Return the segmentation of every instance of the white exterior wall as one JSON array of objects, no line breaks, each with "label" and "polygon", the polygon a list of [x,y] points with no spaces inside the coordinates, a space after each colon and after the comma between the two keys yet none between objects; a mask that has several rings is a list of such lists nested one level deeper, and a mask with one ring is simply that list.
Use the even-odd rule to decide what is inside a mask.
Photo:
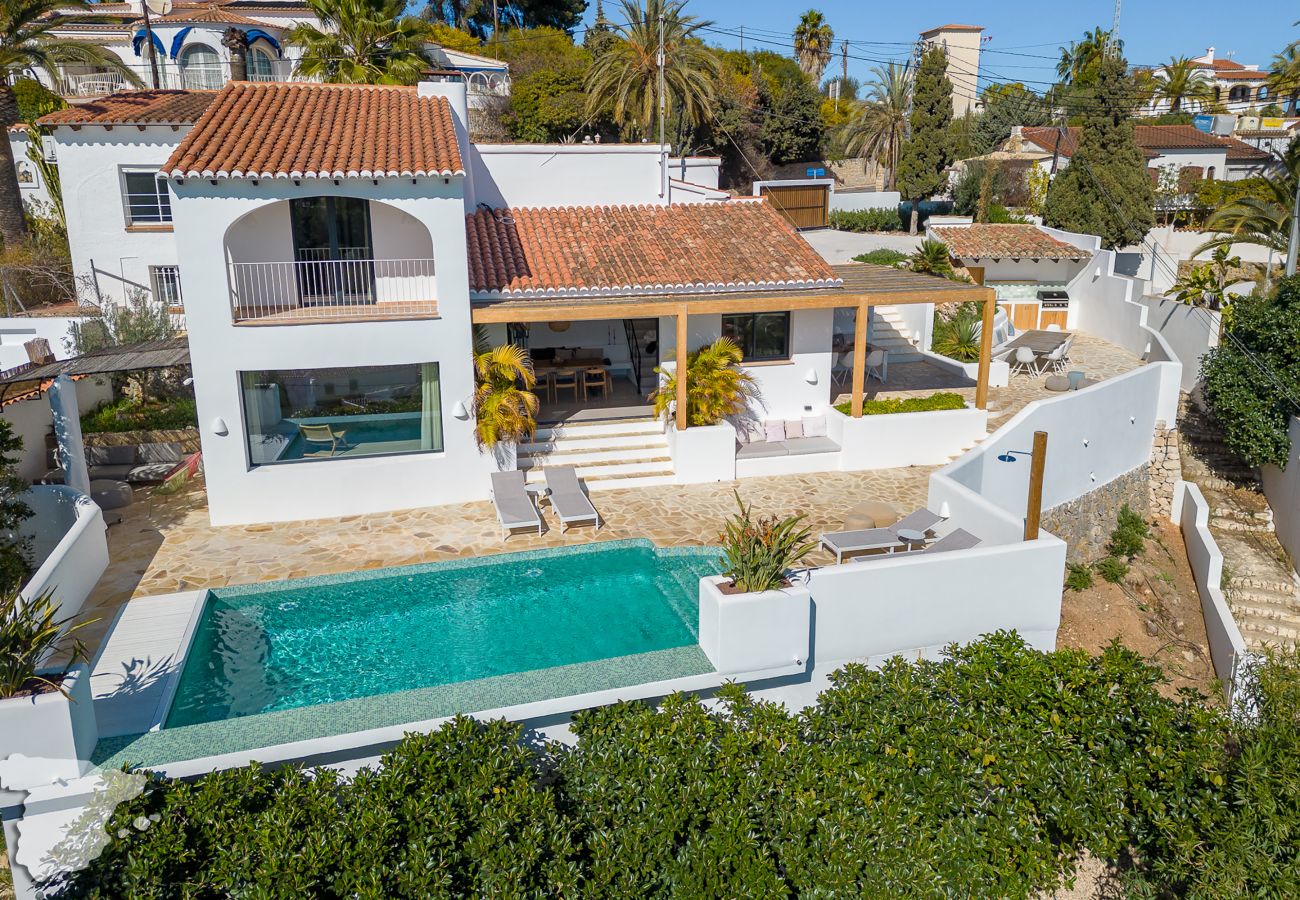
[{"label": "white exterior wall", "polygon": [[28,157],[29,144],[27,130],[8,130],[8,140],[19,178],[20,196],[25,205],[34,201],[43,204],[50,204],[50,198],[44,177]]},{"label": "white exterior wall", "polygon": [[876,209],[888,209],[897,210],[901,200],[901,194],[897,191],[835,190],[833,185],[829,201],[830,211],[854,211]]},{"label": "white exterior wall", "polygon": [[1179,169],[1191,166],[1200,167],[1208,178],[1208,168],[1215,167],[1214,177],[1219,180],[1225,180],[1227,176],[1226,157],[1226,149],[1217,151],[1213,150],[1163,150],[1159,156],[1148,160],[1148,168],[1159,169],[1172,165]]},{"label": "white exterior wall", "polygon": [[1182,365],[1181,390],[1192,391],[1200,380],[1201,359],[1213,348],[1218,346],[1220,314],[1212,310],[1195,307],[1165,298],[1148,296],[1140,300],[1147,309],[1146,325],[1159,332]]},{"label": "white exterior wall", "polygon": [[[30,482],[43,478],[51,467],[47,454],[45,439],[52,429],[52,415],[48,395],[44,392],[38,397],[9,404],[0,409],[0,417],[9,422],[14,432],[23,442],[23,449],[15,471],[18,476]],[[112,399],[112,388],[108,377],[87,377],[74,382],[78,406],[83,414]]]},{"label": "white exterior wall", "polygon": [[1291,558],[1293,564],[1300,559],[1300,418],[1292,416],[1289,424],[1290,450],[1285,468],[1268,465],[1261,468],[1264,492],[1273,511],[1276,536]]},{"label": "white exterior wall", "polygon": [[20,532],[31,538],[35,571],[20,592],[20,598],[29,601],[49,593],[56,605],[56,621],[72,618],[79,612],[109,562],[105,523],[100,508],[86,495],[64,485],[36,485],[23,497],[35,514],[20,527]]},{"label": "white exterior wall", "polygon": [[506,207],[528,208],[562,206],[636,204],[667,204],[667,198],[662,196],[662,171],[659,146],[651,144],[602,145],[474,144],[469,152],[475,200],[495,208]]},{"label": "white exterior wall", "polygon": [[708,188],[717,189],[719,185],[721,157],[674,157],[669,160],[669,173],[671,178]]},{"label": "white exterior wall", "polygon": [[68,343],[71,339],[71,328],[74,323],[84,321],[81,317],[47,316],[17,316],[0,318],[0,371],[30,362],[24,345],[33,339],[44,338],[49,342],[50,349],[58,360],[70,357]]},{"label": "white exterior wall", "polygon": [[[264,209],[271,203],[326,191],[390,204],[426,227],[434,249],[439,319],[269,326],[232,324],[225,261],[221,252],[194,253],[182,271],[211,520],[216,525],[306,519],[460,502],[487,497],[491,459],[477,453],[471,421],[453,417],[453,406],[472,395],[471,334],[462,189],[459,181],[392,179],[374,185],[367,180],[294,185],[286,180],[264,181],[259,185],[230,178],[213,187],[203,180],[175,186],[174,213],[177,232],[187,247],[220,248],[230,227],[246,214]],[[255,370],[404,364],[439,362],[444,451],[350,458],[249,467],[238,373]],[[230,429],[228,435],[217,434],[218,418]]]},{"label": "white exterior wall", "polygon": [[[54,129],[67,221],[73,272],[79,277],[91,275],[92,265],[102,271],[97,277],[99,291],[105,302],[123,302],[132,286],[150,290],[149,267],[178,264],[177,242],[173,230],[156,226],[128,228],[121,175],[123,169],[160,168],[188,131],[188,126],[174,130],[168,126],[118,126],[110,130],[97,126],[86,126],[77,131],[65,126]],[[82,288],[85,299],[97,300],[93,287]],[[197,259],[202,253],[190,253],[186,260]],[[190,247],[206,246],[189,242]]]},{"label": "white exterior wall", "polygon": [[[831,350],[832,339],[833,309],[795,310],[791,312],[791,360],[771,363],[757,363],[743,366],[755,381],[756,395],[750,405],[749,418],[756,423],[768,419],[794,419],[824,411],[831,399],[830,373],[835,354]],[[688,350],[693,351],[718,339],[721,335],[721,314],[690,316],[688,326]],[[660,364],[670,371],[675,369],[675,321],[672,317],[660,318]],[[807,380],[810,373],[815,381]]]}]

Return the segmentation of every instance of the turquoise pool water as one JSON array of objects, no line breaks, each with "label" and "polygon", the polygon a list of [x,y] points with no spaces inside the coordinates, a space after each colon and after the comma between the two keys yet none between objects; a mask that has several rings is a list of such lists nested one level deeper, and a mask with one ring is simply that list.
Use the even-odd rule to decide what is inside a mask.
[{"label": "turquoise pool water", "polygon": [[626,541],[212,590],[195,633],[165,726],[171,728],[602,660],[692,646],[697,642],[698,578],[718,571],[718,551],[703,548],[659,550],[647,541]]}]

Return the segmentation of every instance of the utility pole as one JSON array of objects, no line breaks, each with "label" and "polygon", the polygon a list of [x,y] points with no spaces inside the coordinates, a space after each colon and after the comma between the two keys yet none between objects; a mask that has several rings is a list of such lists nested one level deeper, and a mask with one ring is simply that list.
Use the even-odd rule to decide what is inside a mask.
[{"label": "utility pole", "polygon": [[151,25],[149,5],[148,0],[144,0],[141,4],[144,24],[146,46],[150,62],[153,88],[156,90],[160,88],[159,70],[154,45],[154,36]]},{"label": "utility pole", "polygon": [[847,40],[843,40],[841,46],[842,68],[842,82],[846,83],[848,78],[848,49],[849,45]]},{"label": "utility pole", "polygon": [[667,194],[667,155],[665,147],[665,125],[666,109],[665,86],[665,67],[666,63],[664,41],[665,14],[661,5],[658,21],[658,41],[657,56],[658,78],[658,96],[659,138],[662,174],[660,196],[665,198]]},{"label": "utility pole", "polygon": [[1122,0],[1115,0],[1115,5],[1111,32],[1107,41],[1107,56],[1114,49],[1118,40],[1121,16],[1121,8]]},{"label": "utility pole", "polygon": [[739,26],[739,52],[744,53],[744,28],[743,24]]}]

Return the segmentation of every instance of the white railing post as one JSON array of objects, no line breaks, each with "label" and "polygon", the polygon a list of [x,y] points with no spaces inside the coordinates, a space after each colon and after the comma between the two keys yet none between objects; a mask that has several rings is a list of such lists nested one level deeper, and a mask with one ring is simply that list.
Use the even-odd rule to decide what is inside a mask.
[{"label": "white railing post", "polygon": [[[324,258],[329,251],[299,250],[300,260],[250,263],[233,262],[229,264],[229,288],[232,319],[237,322],[273,316],[288,321],[341,317],[361,319],[409,314],[429,315],[436,312],[434,266],[433,259],[378,260],[360,256],[338,259]],[[348,248],[349,254],[359,252],[363,248]]]}]

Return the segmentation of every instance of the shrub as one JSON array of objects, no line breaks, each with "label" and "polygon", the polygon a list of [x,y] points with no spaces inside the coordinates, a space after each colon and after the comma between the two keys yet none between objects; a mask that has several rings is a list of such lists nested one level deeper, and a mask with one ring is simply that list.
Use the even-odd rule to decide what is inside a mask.
[{"label": "shrub", "polygon": [[84,434],[115,433],[148,430],[171,430],[197,427],[197,415],[196,404],[193,398],[179,397],[157,400],[141,400],[129,397],[102,404],[81,418],[81,427]]},{"label": "shrub", "polygon": [[973,362],[979,359],[982,312],[979,303],[959,303],[955,310],[946,315],[936,309],[932,333],[932,351],[961,362]]},{"label": "shrub", "polygon": [[61,681],[68,670],[87,657],[85,648],[80,641],[73,639],[65,667],[42,675],[37,674],[55,648],[77,630],[90,623],[85,621],[70,626],[70,619],[56,620],[57,606],[49,593],[21,603],[16,590],[6,594],[0,602],[0,699],[13,697],[25,691],[48,689],[66,693]]},{"label": "shrub", "polygon": [[832,210],[828,218],[833,229],[855,232],[876,232],[902,230],[903,224],[897,209],[866,209],[864,210]]},{"label": "shrub", "polygon": [[854,261],[884,266],[897,267],[908,259],[907,254],[897,250],[881,248],[854,257]]},{"label": "shrub", "polygon": [[13,82],[11,89],[18,107],[18,122],[31,123],[42,116],[67,107],[67,103],[57,94],[47,88],[37,80],[30,78],[19,78]]},{"label": "shrub", "polygon": [[23,439],[14,432],[13,426],[8,420],[0,419],[0,596],[16,593],[31,574],[30,560],[31,540],[22,534],[20,527],[34,513],[25,500],[29,483],[17,473],[23,447]]},{"label": "shrub", "polygon": [[1132,850],[1156,896],[1293,896],[1297,815],[1296,664],[1261,679],[1261,719],[1235,721],[1188,698],[1161,696],[1161,673],[1116,644],[1095,657],[1078,650],[1035,653],[1013,634],[1000,633],[949,651],[942,661],[893,659],[878,670],[854,663],[835,673],[817,705],[797,713],[726,687],[710,705],[676,694],[657,706],[628,702],[587,710],[573,717],[574,747],[522,741],[520,725],[456,718],[432,734],[413,735],[350,780],[328,770],[243,768],[183,781],[154,777],[143,793],[118,807],[106,829],[112,840],[88,868],[44,887],[46,897],[174,896],[187,886],[192,896],[475,896],[711,897],[743,893],[747,896],[907,896],[1032,897],[1057,888],[1082,850],[1111,861]]},{"label": "shrub", "polygon": [[752,506],[747,506],[735,491],[739,512],[726,522],[720,540],[723,547],[723,575],[730,578],[733,587],[742,592],[758,592],[778,589],[786,583],[786,572],[818,546],[810,540],[811,529],[801,526],[803,515],[784,518],[766,517],[755,520],[752,516]]},{"label": "shrub", "polygon": [[1121,509],[1117,517],[1117,525],[1111,534],[1107,549],[1111,556],[1132,559],[1142,554],[1145,548],[1145,541],[1150,535],[1150,528],[1142,517],[1125,504]]},{"label": "shrub", "polygon": [[1114,584],[1120,583],[1129,570],[1129,565],[1124,559],[1113,556],[1108,556],[1097,563],[1095,568],[1105,581]]},{"label": "shrub", "polygon": [[[727,418],[738,414],[745,408],[748,397],[753,390],[753,377],[742,368],[743,352],[732,338],[721,337],[712,344],[702,347],[688,355],[687,370],[687,417],[689,426],[707,426],[717,424]],[[677,371],[656,366],[655,372],[663,377],[661,385],[650,397],[656,416],[663,416],[676,406]]]},{"label": "shrub", "polygon": [[[948,392],[939,392],[926,397],[891,398],[863,400],[863,415],[874,415],[945,410],[965,409],[966,405],[964,398],[957,394]],[[835,409],[845,415],[851,415],[851,400],[835,405]]]},{"label": "shrub", "polygon": [[1077,563],[1068,563],[1067,568],[1067,574],[1065,580],[1065,586],[1072,591],[1079,592],[1091,588],[1094,582],[1092,572],[1088,566]]}]

